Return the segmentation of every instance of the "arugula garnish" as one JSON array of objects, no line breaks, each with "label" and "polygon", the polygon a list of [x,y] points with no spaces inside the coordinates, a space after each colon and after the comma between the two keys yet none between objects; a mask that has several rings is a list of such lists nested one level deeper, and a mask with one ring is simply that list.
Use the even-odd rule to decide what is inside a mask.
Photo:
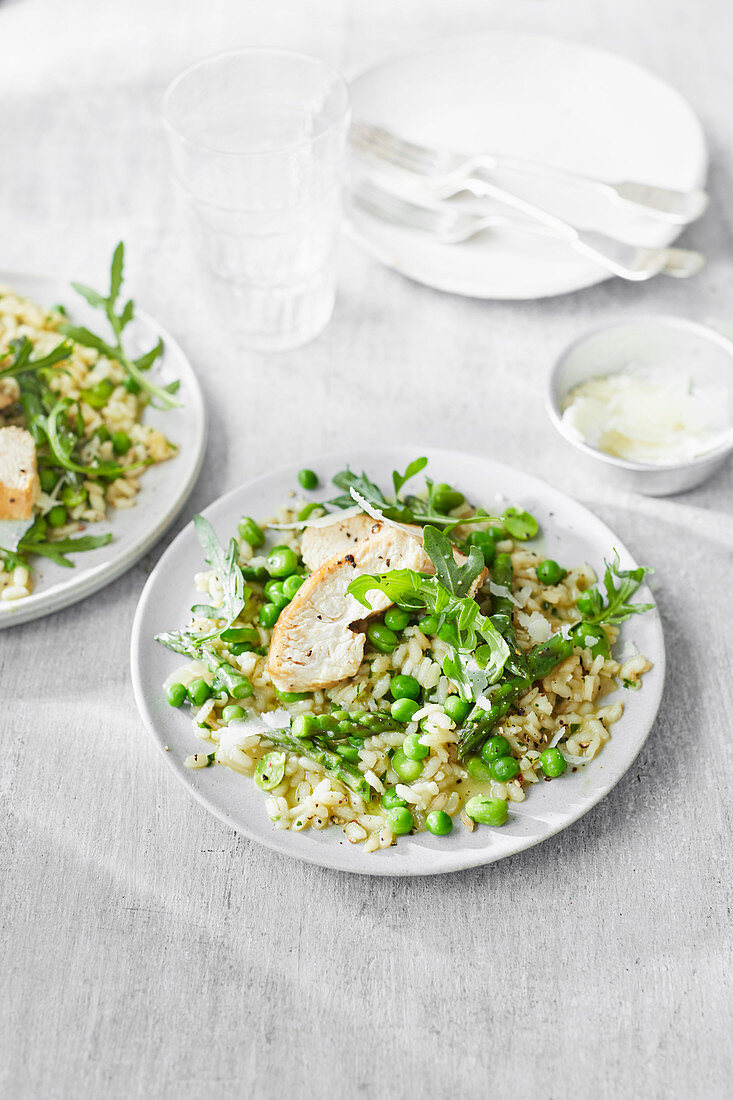
[{"label": "arugula garnish", "polygon": [[92,307],[104,312],[112,330],[114,342],[110,343],[83,326],[77,326],[66,323],[59,325],[59,331],[81,345],[95,349],[108,358],[120,363],[134,382],[165,408],[179,407],[179,403],[170,395],[179,387],[177,382],[164,387],[154,384],[145,374],[163,351],[163,343],[160,339],[150,351],[134,359],[129,358],[122,347],[122,333],[134,317],[134,301],[128,298],[118,313],[116,309],[122,285],[124,261],[124,245],[121,241],[115,249],[111,263],[109,292],[106,296],[81,283],[72,282],[73,287]]},{"label": "arugula garnish", "polygon": [[468,597],[471,586],[484,570],[484,556],[477,547],[471,546],[466,560],[460,564],[456,562],[451,543],[444,533],[431,526],[425,526],[422,545],[435,567],[438,578],[448,591],[459,597]]},{"label": "arugula garnish", "polygon": [[37,554],[47,558],[64,567],[73,567],[74,563],[67,558],[66,554],[93,550],[106,545],[112,540],[112,534],[61,538],[50,541],[46,539],[47,524],[43,517],[38,517],[32,526],[19,541],[14,551],[0,552],[6,568],[11,568],[25,564],[25,554]]},{"label": "arugula garnish", "polygon": [[643,583],[645,576],[653,572],[651,568],[639,567],[633,570],[621,570],[618,552],[613,550],[614,557],[610,562],[604,559],[605,570],[604,574],[605,600],[597,588],[589,590],[586,594],[590,603],[590,610],[583,615],[582,623],[586,625],[617,625],[629,619],[632,615],[646,612],[655,608],[653,603],[632,603],[631,598]]},{"label": "arugula garnish", "polygon": [[500,677],[510,653],[507,644],[488,618],[481,613],[475,600],[466,594],[483,569],[483,559],[474,547],[466,562],[458,566],[453,557],[453,548],[446,536],[435,528],[427,527],[426,531],[425,548],[436,568],[437,576],[429,576],[407,569],[394,570],[384,574],[359,576],[353,580],[346,591],[366,607],[372,609],[366,595],[372,591],[380,591],[400,607],[412,611],[425,608],[438,617],[441,634],[453,648],[453,659],[444,670],[456,683],[463,698],[472,701]]},{"label": "arugula garnish", "polygon": [[208,640],[219,635],[235,621],[244,608],[248,591],[245,586],[242,571],[238,563],[238,545],[235,538],[231,538],[225,553],[211,524],[201,515],[196,515],[193,520],[196,533],[204,551],[205,560],[215,571],[223,592],[223,605],[218,608],[208,605],[195,604],[191,609],[196,615],[212,619],[225,619],[225,623],[219,629],[198,637],[199,641]]},{"label": "arugula garnish", "polygon": [[118,464],[95,461],[94,465],[82,465],[73,458],[73,451],[77,446],[84,427],[83,421],[79,425],[81,414],[77,404],[77,435],[68,429],[66,414],[72,409],[75,403],[69,398],[60,398],[45,418],[37,414],[34,422],[36,427],[44,430],[53,457],[58,465],[67,470],[93,478],[102,477],[110,480],[151,464],[152,459],[147,458],[123,467]]},{"label": "arugula garnish", "polygon": [[[11,352],[0,359],[0,380],[52,367],[58,363],[69,358],[73,350],[72,345],[69,341],[63,341],[43,357],[31,358],[33,344],[27,336],[23,336],[10,342]],[[12,361],[6,366],[2,366],[8,360]]]},{"label": "arugula garnish", "polygon": [[423,526],[428,524],[441,526],[448,530],[462,524],[501,522],[499,517],[492,516],[480,509],[472,516],[457,519],[439,511],[434,504],[437,488],[430,478],[426,478],[427,500],[410,494],[404,500],[399,494],[405,484],[426,467],[428,460],[423,456],[412,461],[403,474],[395,470],[392,474],[394,493],[393,497],[387,497],[365,472],[358,474],[347,468],[334,476],[333,481],[336,486],[343,490],[343,494],[325,502],[341,509],[353,507],[356,492],[373,508],[377,510],[388,520]]}]

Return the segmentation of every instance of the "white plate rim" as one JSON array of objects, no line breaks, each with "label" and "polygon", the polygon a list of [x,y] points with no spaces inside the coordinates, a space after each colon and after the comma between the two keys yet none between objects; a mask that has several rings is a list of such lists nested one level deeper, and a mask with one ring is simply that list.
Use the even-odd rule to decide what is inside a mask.
[{"label": "white plate rim", "polygon": [[[362,78],[390,64],[465,43],[475,45],[478,39],[505,39],[553,42],[574,46],[580,51],[597,54],[624,63],[661,87],[685,109],[696,126],[701,141],[702,153],[699,186],[704,186],[709,169],[709,149],[699,114],[679,90],[655,72],[634,59],[597,45],[554,35],[512,30],[493,29],[480,31],[477,35],[451,35],[439,42],[435,39],[428,39],[415,46],[395,51],[385,51],[378,59],[355,67],[349,77],[350,88]],[[501,301],[529,301],[560,297],[578,292],[614,278],[613,274],[599,267],[594,276],[589,269],[588,275],[574,286],[546,291],[539,295],[530,291],[525,294],[498,294],[494,291],[481,290],[469,276],[466,280],[446,278],[420,269],[418,261],[412,261],[409,255],[396,257],[386,248],[373,240],[355,224],[346,205],[344,229],[347,236],[379,262],[406,278],[432,289],[478,300]],[[677,239],[687,227],[681,225],[670,239],[670,243]],[[372,219],[365,213],[364,224],[369,225]]]},{"label": "white plate rim", "polygon": [[[450,873],[490,864],[539,844],[572,825],[601,801],[620,781],[634,762],[654,726],[663,697],[666,662],[664,636],[657,608],[649,614],[654,617],[655,649],[653,654],[655,674],[654,685],[645,685],[648,717],[644,729],[620,767],[585,802],[548,826],[541,836],[529,836],[511,845],[511,850],[492,854],[489,850],[459,849],[454,859],[446,855],[438,868],[395,867],[382,857],[396,850],[364,854],[360,845],[349,846],[356,867],[345,866],[343,861],[328,858],[328,853],[336,848],[309,846],[307,832],[293,834],[302,842],[302,850],[295,852],[288,849],[283,838],[288,833],[274,828],[263,813],[264,827],[260,832],[245,821],[237,820],[198,789],[192,778],[201,773],[184,768],[166,747],[164,734],[159,731],[146,695],[143,672],[145,646],[156,644],[144,632],[147,612],[159,582],[185,542],[194,535],[192,521],[176,537],[163,554],[147,581],[139,600],[132,627],[130,647],[131,675],[134,696],[139,712],[159,754],[191,796],[224,824],[252,840],[280,854],[300,859],[307,863],[340,871],[384,877],[410,877]],[[540,491],[550,493],[571,503],[603,533],[632,567],[635,560],[623,543],[607,525],[583,505],[535,476],[477,455],[437,448],[422,449],[408,446],[367,448],[374,457],[394,456],[395,461],[411,460],[417,454],[426,454],[436,469],[441,461],[450,458],[487,463],[495,470],[520,475]],[[293,480],[304,462],[316,469],[345,464],[349,451],[329,451],[270,471],[228,491],[202,510],[203,515],[209,517],[243,492],[250,492],[278,479],[292,476]],[[589,766],[602,762],[603,752]],[[541,788],[531,788],[528,800]]]},{"label": "white plate rim", "polygon": [[[107,586],[133,566],[151,549],[182,511],[192,491],[201,470],[205,454],[208,430],[207,414],[202,392],[191,362],[176,339],[146,311],[135,306],[135,319],[163,339],[166,351],[170,350],[177,358],[177,371],[183,370],[182,388],[186,390],[186,403],[195,423],[195,436],[179,446],[179,452],[171,462],[171,469],[182,457],[183,480],[162,513],[156,513],[155,521],[144,529],[124,553],[111,556],[106,562],[91,568],[84,568],[82,559],[77,558],[69,580],[46,590],[41,589],[18,601],[0,614],[0,630],[24,624],[66,608]],[[50,296],[57,300],[61,289],[68,295],[69,285],[64,279],[28,272],[1,270],[0,283],[11,287],[34,284],[56,293],[47,295],[41,288],[38,292],[39,297]],[[125,511],[109,516],[107,522],[124,523]],[[143,507],[145,487],[143,479],[140,496]],[[114,538],[108,548],[114,550]]]}]

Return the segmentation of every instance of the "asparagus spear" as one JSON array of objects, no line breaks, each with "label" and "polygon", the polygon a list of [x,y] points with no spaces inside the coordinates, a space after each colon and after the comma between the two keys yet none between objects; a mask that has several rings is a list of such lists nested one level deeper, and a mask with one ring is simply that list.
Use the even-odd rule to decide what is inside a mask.
[{"label": "asparagus spear", "polygon": [[209,643],[201,641],[195,636],[183,631],[173,631],[156,635],[155,640],[170,649],[204,663],[214,675],[213,689],[225,690],[232,698],[245,698],[252,694],[252,684],[241,672],[222,657]]},{"label": "asparagus spear", "polygon": [[514,703],[536,680],[541,679],[573,652],[573,640],[556,634],[546,642],[535,647],[526,657],[527,675],[509,677],[492,694],[490,707],[486,710],[476,704],[469,714],[459,735],[458,746],[460,759],[480,748],[498,722],[505,716]]},{"label": "asparagus spear", "polygon": [[266,736],[274,745],[288,752],[293,752],[306,757],[321,765],[336,778],[366,802],[371,799],[371,789],[363,774],[355,767],[346,762],[341,756],[322,745],[315,742],[303,741],[293,735],[292,731],[281,729],[268,730]]}]

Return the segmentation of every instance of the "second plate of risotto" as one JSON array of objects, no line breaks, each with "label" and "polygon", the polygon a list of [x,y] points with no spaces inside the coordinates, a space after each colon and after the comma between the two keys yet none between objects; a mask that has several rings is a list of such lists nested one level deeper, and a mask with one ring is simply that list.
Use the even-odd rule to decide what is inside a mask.
[{"label": "second plate of risotto", "polygon": [[205,445],[205,412],[198,382],[184,352],[154,320],[135,308],[124,286],[124,247],[119,244],[112,259],[109,289],[98,292],[86,286],[28,274],[0,273],[0,628],[16,625],[63,608],[110,583],[149,550],[183,507],[199,472]]},{"label": "second plate of risotto", "polygon": [[660,620],[646,580],[648,573],[600,520],[572,499],[531,476],[488,460],[446,451],[417,454],[396,448],[323,456],[250,482],[215,502],[174,540],[153,573],[141,597],[132,637],[132,674],[138,706],[165,759],[193,795],[228,825],[285,854],[346,871],[384,875],[441,873],[492,862],[540,842],[575,821],[609,791],[629,767],[653,725],[664,685],[664,646]]}]

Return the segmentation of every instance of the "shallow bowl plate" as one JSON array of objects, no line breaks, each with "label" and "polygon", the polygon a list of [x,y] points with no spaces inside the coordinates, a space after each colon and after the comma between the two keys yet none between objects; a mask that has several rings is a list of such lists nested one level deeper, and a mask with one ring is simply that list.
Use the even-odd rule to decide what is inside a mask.
[{"label": "shallow bowl plate", "polygon": [[[391,849],[371,854],[348,842],[340,828],[295,832],[276,830],[267,817],[264,797],[252,780],[221,766],[189,771],[183,764],[185,757],[203,748],[193,731],[189,712],[168,706],[161,685],[183,660],[153,641],[155,633],[184,626],[190,606],[199,598],[193,584],[194,574],[203,568],[202,553],[191,523],[173,541],[148,580],[136,612],[131,641],[132,682],[139,710],[166,763],[196,799],[226,824],[278,852],[334,869],[372,875],[415,875],[443,873],[490,863],[539,843],[576,821],[610,791],[630,766],[648,736],[658,710],[664,682],[665,654],[661,624],[656,610],[632,620],[623,631],[620,644],[630,637],[654,664],[640,692],[619,691],[627,707],[621,720],[612,727],[612,736],[598,757],[582,770],[530,788],[525,802],[511,805],[509,822],[499,830],[481,826],[469,834],[456,818],[453,833],[446,838],[423,834],[401,838]],[[637,564],[611,530],[583,506],[536,478],[487,459],[448,451],[430,450],[428,473],[459,488],[475,504],[503,509],[516,502],[539,518],[544,536],[540,546],[543,553],[566,564],[587,561],[598,571],[614,546],[625,569]],[[223,541],[235,530],[241,515],[268,516],[297,488],[297,470],[304,465],[317,470],[324,489],[308,497],[328,499],[331,477],[348,464],[355,470],[365,469],[379,485],[389,486],[393,469],[404,469],[416,451],[393,447],[385,450],[359,450],[306,459],[232,490],[203,511]],[[652,601],[651,593],[644,587],[640,599]]]},{"label": "shallow bowl plate", "polygon": [[[180,408],[163,411],[148,407],[142,420],[160,429],[180,450],[174,458],[144,470],[141,476],[141,488],[133,508],[119,511],[110,508],[105,522],[88,524],[84,533],[98,535],[112,531],[113,541],[97,550],[70,555],[75,567],[65,568],[40,557],[32,558],[33,590],[29,597],[0,604],[0,628],[21,624],[62,609],[90,595],[112,582],[148,552],[178,515],[193,488],[203,460],[206,438],[206,419],[202,394],[191,364],[178,344],[159,324],[141,310],[136,309],[136,317],[124,334],[127,344],[135,355],[148,350],[162,337],[165,347],[164,353],[151,370],[151,378],[164,385],[178,379]],[[104,335],[106,322],[100,313],[92,309],[64,282],[40,276],[0,271],[0,283],[45,306],[58,303],[66,306],[71,320]]]}]

